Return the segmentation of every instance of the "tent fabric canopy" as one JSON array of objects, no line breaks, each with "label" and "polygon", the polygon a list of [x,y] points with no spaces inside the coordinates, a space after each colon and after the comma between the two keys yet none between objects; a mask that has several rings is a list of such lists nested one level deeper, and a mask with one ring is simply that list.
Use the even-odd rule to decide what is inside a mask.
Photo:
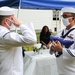
[{"label": "tent fabric canopy", "polygon": [[17,7],[24,8],[29,8],[38,9],[36,8],[41,9],[61,9],[63,7],[68,6],[75,7],[75,0],[0,0],[0,7],[3,6]]},{"label": "tent fabric canopy", "polygon": [[14,7],[18,7],[19,5],[20,0],[0,0],[0,7],[5,6]]},{"label": "tent fabric canopy", "polygon": [[68,6],[75,7],[75,0],[70,0],[72,1],[68,0],[36,0],[38,1],[34,0],[21,0],[21,5],[19,5],[23,8],[31,8],[38,9],[36,8],[45,9],[61,9],[63,7]]}]

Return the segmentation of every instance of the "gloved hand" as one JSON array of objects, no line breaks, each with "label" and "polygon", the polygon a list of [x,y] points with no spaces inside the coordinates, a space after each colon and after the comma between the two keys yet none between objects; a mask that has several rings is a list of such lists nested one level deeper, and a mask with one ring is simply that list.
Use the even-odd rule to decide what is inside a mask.
[{"label": "gloved hand", "polygon": [[65,39],[60,37],[50,35],[50,39],[53,41],[58,41],[67,48],[69,48],[74,42],[75,41]]}]

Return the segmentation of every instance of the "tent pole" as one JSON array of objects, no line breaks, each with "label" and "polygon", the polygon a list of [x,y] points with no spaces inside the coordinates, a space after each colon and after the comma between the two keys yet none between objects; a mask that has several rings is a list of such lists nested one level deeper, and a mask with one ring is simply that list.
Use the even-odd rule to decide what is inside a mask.
[{"label": "tent pole", "polygon": [[18,10],[17,15],[17,19],[19,17],[19,13],[21,5],[21,0],[20,0]]},{"label": "tent pole", "polygon": [[[19,5],[17,13],[17,18],[19,18],[19,14],[21,6],[21,0],[19,1]],[[17,34],[17,27],[15,27],[15,30]]]}]

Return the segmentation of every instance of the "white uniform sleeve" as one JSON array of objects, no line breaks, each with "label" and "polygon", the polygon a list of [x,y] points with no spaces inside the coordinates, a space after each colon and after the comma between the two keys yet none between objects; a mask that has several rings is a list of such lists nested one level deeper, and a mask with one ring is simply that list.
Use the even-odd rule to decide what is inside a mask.
[{"label": "white uniform sleeve", "polygon": [[3,40],[4,44],[4,45],[15,46],[22,46],[36,43],[37,39],[36,38],[36,34],[32,23],[27,23],[29,24],[21,25],[20,26],[20,30],[21,28],[22,35],[19,34],[14,32],[11,32],[5,35]]},{"label": "white uniform sleeve", "polygon": [[73,34],[73,39],[74,43],[69,47],[71,48],[63,48],[63,51],[62,49],[63,53],[63,59],[67,59],[71,60],[75,59],[75,33],[74,35],[75,31],[73,31],[69,33],[71,33],[72,36]]},{"label": "white uniform sleeve", "polygon": [[63,50],[63,59],[67,59],[71,60],[75,59],[75,49],[69,49],[71,50],[64,48],[63,48],[62,52]]}]

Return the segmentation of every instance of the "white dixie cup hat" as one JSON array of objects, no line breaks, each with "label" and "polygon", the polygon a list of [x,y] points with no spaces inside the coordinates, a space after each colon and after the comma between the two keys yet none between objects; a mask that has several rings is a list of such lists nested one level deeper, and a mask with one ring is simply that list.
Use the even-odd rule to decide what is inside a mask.
[{"label": "white dixie cup hat", "polygon": [[71,7],[65,7],[61,9],[62,14],[63,13],[66,12],[75,13],[75,8]]},{"label": "white dixie cup hat", "polygon": [[7,6],[4,6],[0,8],[0,15],[2,16],[6,16],[13,15],[15,10],[14,8],[11,8]]}]

